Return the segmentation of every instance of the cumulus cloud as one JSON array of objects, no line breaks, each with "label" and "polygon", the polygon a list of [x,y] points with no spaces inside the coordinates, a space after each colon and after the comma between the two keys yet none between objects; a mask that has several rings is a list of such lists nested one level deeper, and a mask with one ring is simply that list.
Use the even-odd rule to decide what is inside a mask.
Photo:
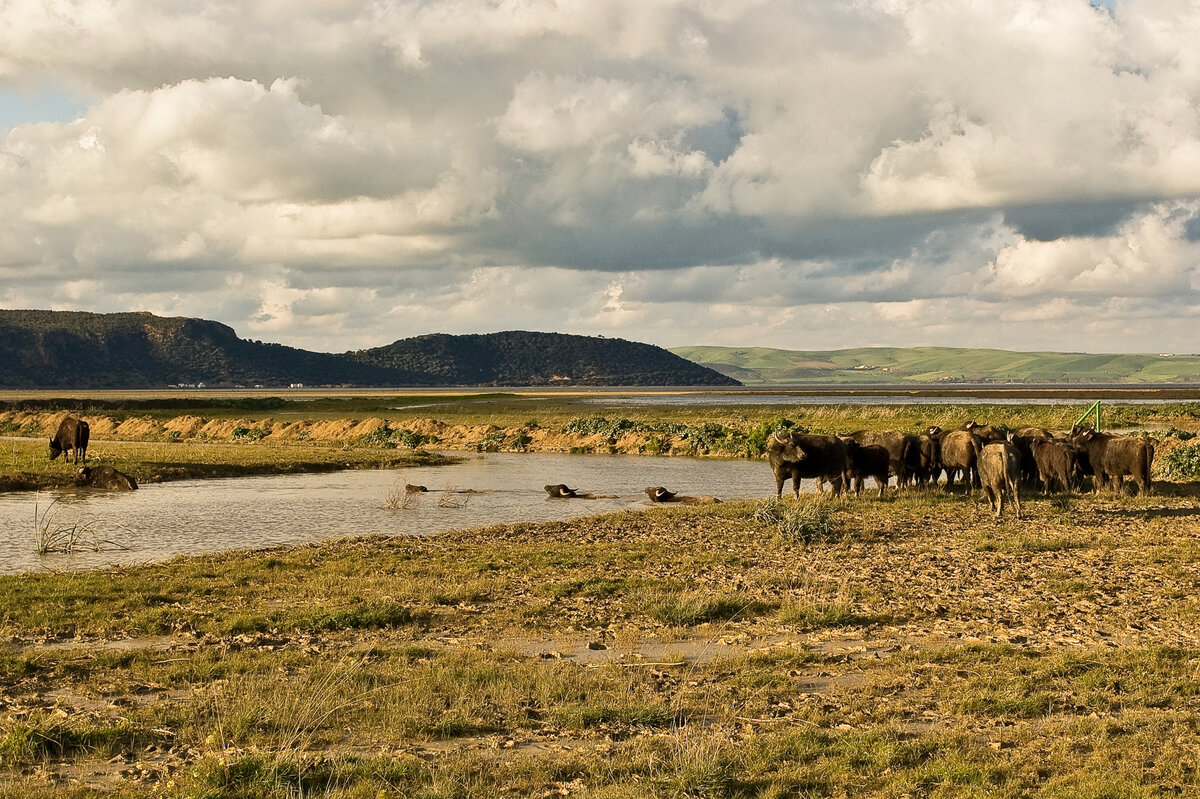
[{"label": "cumulus cloud", "polygon": [[468,332],[520,327],[622,336],[672,345],[698,342],[799,347],[945,343],[1068,349],[1166,350],[1195,321],[1200,203],[1200,11],[1188,0],[1021,0],[1000,4],[913,0],[812,3],[789,0],[546,2],[306,0],[211,4],[133,0],[13,0],[0,6],[0,97],[46,91],[82,101],[78,119],[33,119],[0,130],[0,303],[9,306],[155,311],[218,318],[248,336],[325,349],[370,346],[433,330]]}]

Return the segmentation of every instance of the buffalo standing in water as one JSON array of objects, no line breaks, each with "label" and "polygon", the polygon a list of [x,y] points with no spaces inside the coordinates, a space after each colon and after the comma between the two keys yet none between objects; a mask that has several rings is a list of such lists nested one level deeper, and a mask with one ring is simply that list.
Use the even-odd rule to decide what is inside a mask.
[{"label": "buffalo standing in water", "polygon": [[91,429],[86,421],[68,416],[61,422],[57,432],[49,441],[49,456],[52,461],[65,452],[71,451],[74,463],[86,462],[86,453]]}]

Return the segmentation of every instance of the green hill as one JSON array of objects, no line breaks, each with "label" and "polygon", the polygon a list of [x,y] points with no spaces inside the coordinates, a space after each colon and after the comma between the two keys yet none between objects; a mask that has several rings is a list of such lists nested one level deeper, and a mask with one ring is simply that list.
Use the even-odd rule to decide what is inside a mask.
[{"label": "green hill", "polygon": [[738,348],[705,346],[674,347],[671,352],[709,367],[749,385],[845,384],[849,385],[959,383],[1084,384],[1141,384],[1200,383],[1200,355],[1098,354],[1045,352],[1028,353],[989,349],[967,349],[932,347],[900,348],[867,348],[821,351],[798,351],[764,348]]},{"label": "green hill", "polygon": [[239,339],[232,328],[213,321],[139,313],[98,314],[81,312],[0,310],[0,388],[162,388],[172,385],[243,386],[285,386],[289,385],[378,387],[486,385],[734,385],[737,381],[651,345],[617,339],[519,331],[469,336],[434,335],[400,340],[383,347],[340,354],[318,353],[275,344]]}]

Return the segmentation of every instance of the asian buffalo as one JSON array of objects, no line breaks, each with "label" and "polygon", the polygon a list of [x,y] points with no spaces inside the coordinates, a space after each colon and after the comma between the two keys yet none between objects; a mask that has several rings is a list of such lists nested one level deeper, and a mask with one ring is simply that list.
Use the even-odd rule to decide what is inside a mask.
[{"label": "asian buffalo", "polygon": [[1021,519],[1021,506],[1019,492],[1020,468],[1020,455],[1008,441],[985,444],[979,451],[977,464],[981,482],[997,519],[1001,516],[1006,498],[1010,498],[1015,509],[1017,518]]},{"label": "asian buffalo", "polygon": [[845,474],[847,484],[853,479],[854,492],[856,496],[861,494],[864,482],[866,477],[873,477],[879,489],[879,495],[882,499],[889,476],[889,471],[893,463],[890,451],[884,446],[876,444],[861,445],[852,438],[845,439],[847,464]]},{"label": "asian buffalo", "polygon": [[134,490],[138,488],[136,481],[131,477],[108,465],[102,465],[94,467],[83,467],[79,469],[75,477],[75,485],[79,487],[89,487],[113,490]]},{"label": "asian buffalo", "polygon": [[846,464],[846,444],[836,436],[794,433],[784,434],[775,433],[768,439],[766,448],[769,462],[775,477],[778,497],[782,495],[783,484],[792,478],[794,495],[798,498],[801,478],[831,480],[834,496],[840,496],[843,487]]},{"label": "asian buffalo", "polygon": [[1040,468],[1034,455],[1032,444],[1038,441],[1046,442],[1053,440],[1053,434],[1045,428],[1027,427],[1017,429],[1012,436],[1011,442],[1017,449],[1021,457],[1021,466],[1022,478],[1028,485],[1035,485],[1040,475]]},{"label": "asian buffalo", "polygon": [[576,490],[568,488],[565,484],[544,485],[545,490],[551,498],[577,498],[578,494]]},{"label": "asian buffalo", "polygon": [[697,497],[680,495],[661,486],[646,487],[645,492],[653,503],[679,503],[688,505],[709,504],[720,504],[720,500],[711,496],[705,496]]},{"label": "asian buffalo", "polygon": [[897,486],[909,483],[915,473],[920,467],[920,446],[918,438],[911,434],[892,431],[858,431],[847,435],[861,446],[882,446],[888,451],[890,463],[889,471],[897,477]]},{"label": "asian buffalo", "polygon": [[1113,479],[1113,490],[1119,490],[1124,476],[1132,476],[1137,483],[1142,494],[1148,493],[1151,489],[1151,469],[1154,450],[1152,443],[1147,438],[1138,438],[1098,432],[1089,428],[1075,428],[1071,441],[1086,458],[1094,474],[1095,486],[1098,490]]},{"label": "asian buffalo", "polygon": [[71,451],[73,463],[86,462],[86,453],[91,429],[86,421],[68,416],[61,423],[54,437],[49,440],[49,456],[52,461],[65,452]]},{"label": "asian buffalo", "polygon": [[983,443],[973,432],[965,430],[943,431],[937,427],[931,427],[928,432],[931,437],[937,439],[940,451],[940,466],[946,471],[946,489],[951,491],[957,473],[962,472],[968,491],[979,486],[979,479],[976,469],[978,456]]},{"label": "asian buffalo", "polygon": [[1061,484],[1063,492],[1070,493],[1078,467],[1078,457],[1075,447],[1067,441],[1034,438],[1029,442],[1031,457],[1036,463],[1036,474],[1040,476],[1043,488],[1043,494],[1047,494],[1052,490],[1054,483]]},{"label": "asian buffalo", "polygon": [[996,427],[986,424],[980,424],[971,419],[957,429],[969,432],[976,436],[983,444],[1001,442],[1008,440],[1008,430],[1003,427]]},{"label": "asian buffalo", "polygon": [[911,475],[917,485],[922,486],[928,483],[936,485],[942,471],[941,462],[940,440],[926,433],[917,435],[918,445],[918,466]]}]

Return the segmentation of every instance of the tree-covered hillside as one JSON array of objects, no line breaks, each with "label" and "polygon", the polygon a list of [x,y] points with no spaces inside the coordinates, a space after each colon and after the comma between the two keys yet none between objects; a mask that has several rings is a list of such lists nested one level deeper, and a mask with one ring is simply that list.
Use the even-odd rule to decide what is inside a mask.
[{"label": "tree-covered hillside", "polygon": [[428,375],[434,378],[466,384],[523,385],[736,385],[737,381],[681,358],[660,347],[619,339],[520,331],[510,331],[492,334],[455,336],[435,334],[400,340],[388,346],[350,354],[359,362]]},{"label": "tree-covered hillside", "polygon": [[138,313],[101,314],[73,312],[0,310],[0,388],[162,388],[170,385],[255,386],[277,387],[297,383],[315,386],[549,385],[732,385],[731,379],[653,346],[615,339],[524,332],[468,336],[436,335],[398,341],[386,347],[341,354],[320,353],[239,338],[231,327],[212,321]]}]

